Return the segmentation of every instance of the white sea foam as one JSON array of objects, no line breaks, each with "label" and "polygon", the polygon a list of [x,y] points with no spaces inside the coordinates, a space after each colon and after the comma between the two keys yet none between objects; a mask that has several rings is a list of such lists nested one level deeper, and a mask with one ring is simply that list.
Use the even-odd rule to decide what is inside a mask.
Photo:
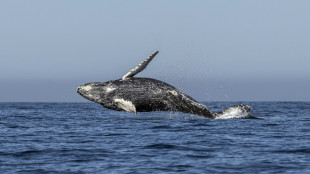
[{"label": "white sea foam", "polygon": [[[230,107],[226,109],[220,114],[215,118],[218,119],[227,119],[238,118],[242,119],[247,118],[252,118],[254,117],[251,108],[250,110],[246,110],[241,106],[234,106]],[[248,105],[247,107],[249,107]]]}]

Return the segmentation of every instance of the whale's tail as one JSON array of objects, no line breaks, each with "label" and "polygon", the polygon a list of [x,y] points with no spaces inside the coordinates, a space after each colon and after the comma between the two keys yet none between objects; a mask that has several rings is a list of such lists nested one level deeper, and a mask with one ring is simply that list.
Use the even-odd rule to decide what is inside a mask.
[{"label": "whale's tail", "polygon": [[233,105],[235,106],[231,106],[218,113],[216,113],[215,118],[216,119],[230,119],[234,118],[241,119],[253,119],[257,118],[253,115],[252,108],[250,106],[246,105]]}]

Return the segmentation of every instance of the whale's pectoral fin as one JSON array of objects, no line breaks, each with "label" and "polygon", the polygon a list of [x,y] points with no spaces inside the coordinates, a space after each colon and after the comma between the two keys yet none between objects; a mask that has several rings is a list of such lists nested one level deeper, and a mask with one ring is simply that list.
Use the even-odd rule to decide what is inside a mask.
[{"label": "whale's pectoral fin", "polygon": [[136,67],[131,70],[126,74],[122,77],[123,80],[129,77],[132,77],[145,69],[150,62],[158,53],[158,51],[155,52],[148,57],[147,59],[142,62]]},{"label": "whale's pectoral fin", "polygon": [[134,112],[136,115],[136,108],[134,104],[130,101],[122,99],[114,99],[114,101],[120,109],[121,109],[128,112]]}]

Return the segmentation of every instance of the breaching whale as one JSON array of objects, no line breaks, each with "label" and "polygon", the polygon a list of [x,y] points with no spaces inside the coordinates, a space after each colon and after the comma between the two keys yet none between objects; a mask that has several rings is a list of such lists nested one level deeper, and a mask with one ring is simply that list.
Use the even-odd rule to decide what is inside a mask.
[{"label": "breaching whale", "polygon": [[97,103],[106,108],[118,111],[124,111],[136,113],[139,112],[162,111],[169,111],[182,112],[201,116],[213,119],[224,118],[254,118],[251,107],[247,105],[237,105],[229,107],[221,112],[214,112],[198,102],[183,92],[164,82],[150,78],[135,78],[134,76],[145,69],[150,62],[158,53],[158,51],[156,51],[136,67],[131,70],[120,79],[103,82],[95,82],[86,84],[78,87],[77,91],[80,95],[89,100]]}]

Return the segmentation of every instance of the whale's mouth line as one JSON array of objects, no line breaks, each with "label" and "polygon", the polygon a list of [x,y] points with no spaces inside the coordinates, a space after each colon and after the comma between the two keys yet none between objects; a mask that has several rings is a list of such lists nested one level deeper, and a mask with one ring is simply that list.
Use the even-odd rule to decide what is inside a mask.
[{"label": "whale's mouth line", "polygon": [[79,86],[77,89],[77,93],[79,94],[86,99],[91,101],[97,103],[97,102],[94,98],[90,97],[89,96],[84,94],[82,91],[84,90],[83,87],[84,86]]}]

